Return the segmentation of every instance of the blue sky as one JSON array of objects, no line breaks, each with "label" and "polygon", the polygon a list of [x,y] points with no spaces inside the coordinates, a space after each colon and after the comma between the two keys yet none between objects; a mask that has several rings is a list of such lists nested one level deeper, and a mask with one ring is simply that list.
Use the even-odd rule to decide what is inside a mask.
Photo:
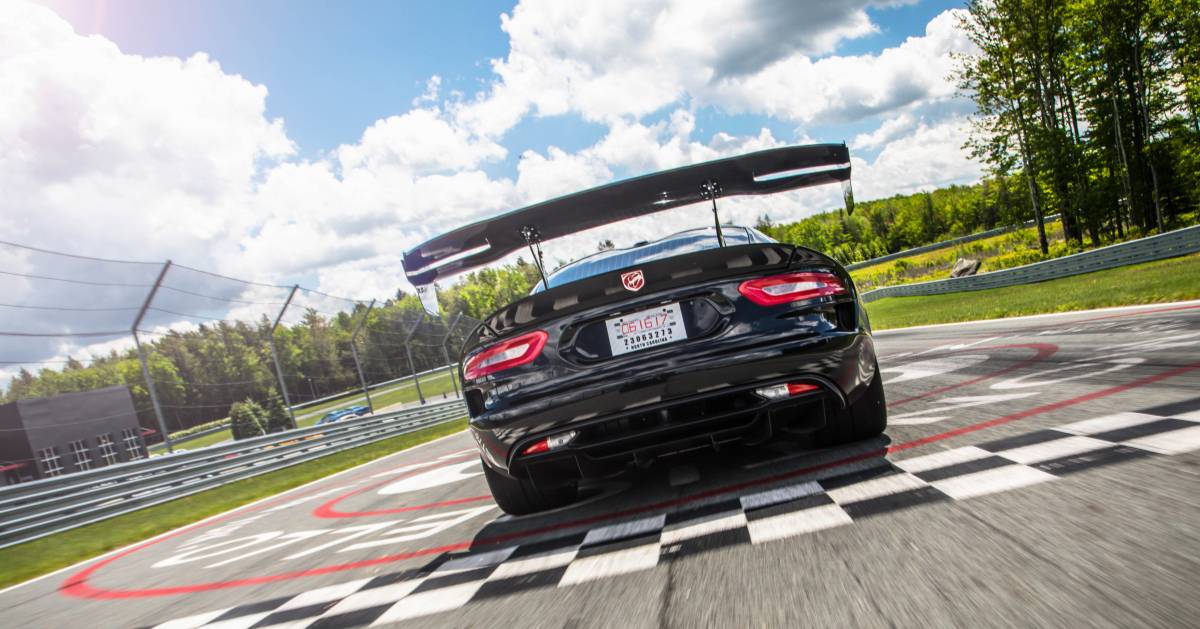
[{"label": "blue sky", "polygon": [[[959,3],[933,0],[687,0],[366,2],[93,0],[2,0],[0,9],[0,191],[0,232],[13,241],[90,256],[178,263],[273,285],[298,283],[330,293],[369,300],[411,290],[400,265],[403,251],[434,235],[508,210],[620,178],[786,144],[845,141],[851,149],[856,197],[870,199],[978,180],[983,170],[962,149],[974,107],[953,85],[954,56],[974,51],[958,23]],[[546,243],[551,263],[571,260],[607,239],[619,246],[707,223],[708,213],[680,208]],[[725,200],[721,216],[732,223],[752,223],[761,213],[786,222],[840,206],[840,191],[825,187],[772,196]],[[66,304],[81,297],[67,288],[0,279],[0,289],[16,301]],[[0,269],[43,275],[79,273],[55,258],[0,249]],[[81,352],[72,343],[49,342],[0,350],[36,359]],[[79,329],[78,320],[31,321],[0,312],[0,329]],[[177,309],[219,317],[256,318],[261,312],[209,304],[179,304]],[[127,307],[116,294],[88,296],[96,306]],[[88,318],[87,328],[122,329],[129,322]],[[230,286],[248,301],[272,301],[246,285]],[[113,279],[135,282],[111,267]],[[163,330],[183,322],[160,321]]]},{"label": "blue sky", "polygon": [[[187,57],[201,51],[211,56],[227,71],[268,87],[267,115],[285,119],[288,135],[296,142],[303,156],[314,157],[356,139],[374,121],[407,109],[424,91],[429,76],[441,76],[444,89],[474,94],[492,79],[490,60],[505,57],[509,42],[500,26],[500,14],[511,13],[515,2],[448,0],[437,2],[329,2],[266,0],[210,0],[203,2],[48,0],[44,1],[82,34],[99,34],[115,42],[125,52],[138,55]],[[926,1],[865,9],[879,29],[872,34],[842,42],[833,52],[817,56],[870,54],[898,45],[911,36],[923,34],[932,17],[964,3],[954,0]],[[572,113],[548,117],[528,117],[508,132],[504,143],[511,153],[494,174],[511,172],[517,156],[526,149],[543,150],[551,144],[572,152],[597,142],[606,129]],[[763,115],[729,115],[714,106],[697,109],[697,133],[754,134],[765,125],[780,139],[794,140],[798,125]],[[845,141],[877,124],[877,118],[853,122],[817,124],[802,130],[815,140]],[[874,157],[876,150],[863,150],[863,156]]]}]

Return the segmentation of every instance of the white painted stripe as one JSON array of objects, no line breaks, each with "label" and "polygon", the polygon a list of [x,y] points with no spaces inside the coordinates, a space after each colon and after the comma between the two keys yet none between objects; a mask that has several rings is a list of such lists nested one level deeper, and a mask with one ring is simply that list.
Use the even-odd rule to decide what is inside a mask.
[{"label": "white painted stripe", "polygon": [[905,459],[892,462],[898,467],[910,473],[917,473],[990,457],[993,453],[974,446],[967,446],[939,452],[927,455]]},{"label": "white painted stripe", "polygon": [[739,498],[744,510],[751,510],[817,494],[823,491],[822,487],[815,481],[809,481],[803,483],[743,496]]},{"label": "white painted stripe", "polygon": [[1173,418],[1182,419],[1190,421],[1200,422],[1200,409],[1195,411],[1185,413],[1172,415]]},{"label": "white painted stripe", "polygon": [[299,594],[277,608],[277,611],[283,611],[340,600],[353,594],[373,579],[365,578],[319,588]]},{"label": "white painted stripe", "polygon": [[465,571],[472,570],[494,566],[503,562],[509,558],[518,547],[510,546],[492,551],[481,553],[476,553],[447,561],[432,572],[429,578],[434,578]]},{"label": "white painted stripe", "polygon": [[267,611],[233,618],[204,625],[204,629],[248,629],[269,615],[271,611]]},{"label": "white painted stripe", "polygon": [[314,623],[319,618],[315,616],[312,617],[268,625],[262,625],[254,627],[253,629],[304,629]]},{"label": "white painted stripe", "polygon": [[665,547],[674,544],[690,539],[723,531],[741,528],[747,526],[747,520],[743,511],[736,511],[712,517],[684,523],[680,526],[676,526],[664,529],[661,538],[661,545]]},{"label": "white painted stripe", "polygon": [[304,629],[313,623],[319,618],[315,617],[307,618],[268,625],[262,625],[254,627],[253,629]]},{"label": "white painted stripe", "polygon": [[343,475],[351,474],[364,468],[381,462],[449,439],[463,437],[466,433],[466,429],[403,449],[309,482],[228,510],[127,545],[84,560],[71,565],[8,587],[0,589],[0,595],[12,590],[37,582],[64,572],[77,570],[94,561],[99,561],[143,544],[166,537],[178,534],[179,531],[204,524],[214,520],[223,519],[234,513],[244,510],[248,510],[262,503],[267,502]]},{"label": "white painted stripe", "polygon": [[839,506],[832,503],[820,506],[753,521],[747,524],[752,543],[757,544],[769,541],[791,537],[810,532],[852,523],[851,517]]},{"label": "white painted stripe", "polygon": [[1200,426],[1195,426],[1161,433],[1123,442],[1124,444],[1165,455],[1174,455],[1192,451],[1200,448]]},{"label": "white painted stripe", "polygon": [[203,626],[210,621],[227,612],[230,608],[221,609],[172,620],[155,626],[155,629],[195,629]]},{"label": "white painted stripe", "polygon": [[558,583],[558,587],[562,587],[602,578],[649,569],[656,566],[660,555],[660,545],[657,540],[640,546],[578,559],[571,563]]},{"label": "white painted stripe", "polygon": [[396,602],[413,592],[426,579],[422,577],[361,591],[351,595],[326,611],[321,617],[326,617]]},{"label": "white painted stripe", "polygon": [[659,531],[664,527],[666,514],[592,529],[586,535],[582,545],[586,546],[599,544],[607,541],[636,536]]},{"label": "white painted stripe", "polygon": [[376,626],[451,610],[461,607],[467,603],[476,593],[483,584],[483,580],[471,582],[419,593],[406,597],[395,604],[374,621],[370,626]]},{"label": "white painted stripe", "polygon": [[578,552],[578,548],[570,548],[521,558],[503,563],[487,578],[491,581],[559,568],[570,564],[575,558]]},{"label": "white painted stripe", "polygon": [[1037,469],[1021,465],[1012,465],[959,476],[930,483],[937,489],[956,499],[964,499],[1008,490],[1054,480],[1055,476]]},{"label": "white painted stripe", "polygon": [[1081,436],[1069,436],[1063,438],[997,452],[997,455],[1015,462],[1025,464],[1030,464],[1105,448],[1112,447],[1112,442]]},{"label": "white painted stripe", "polygon": [[843,505],[928,486],[926,482],[908,473],[898,473],[857,483],[848,486],[826,491],[828,495],[837,503]]},{"label": "white painted stripe", "polygon": [[442,464],[440,460],[429,461],[405,465],[386,471],[372,475],[371,478],[379,478],[397,475],[405,473],[414,470]]},{"label": "white painted stripe", "polygon": [[1054,430],[1071,434],[1088,435],[1134,426],[1161,420],[1162,417],[1148,414],[1128,412],[1122,412],[1104,416],[1075,422],[1054,427]]}]

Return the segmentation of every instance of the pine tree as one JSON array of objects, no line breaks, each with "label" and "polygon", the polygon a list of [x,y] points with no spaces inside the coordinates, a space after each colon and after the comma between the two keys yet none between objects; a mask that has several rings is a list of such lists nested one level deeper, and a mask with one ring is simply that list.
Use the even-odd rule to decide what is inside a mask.
[{"label": "pine tree", "polygon": [[268,433],[274,433],[292,429],[293,425],[291,417],[279,395],[273,391],[267,398],[263,405],[265,416],[266,429]]},{"label": "pine tree", "polygon": [[264,418],[265,410],[253,400],[248,399],[233,404],[230,411],[231,431],[235,440],[239,440],[258,436],[266,434]]}]

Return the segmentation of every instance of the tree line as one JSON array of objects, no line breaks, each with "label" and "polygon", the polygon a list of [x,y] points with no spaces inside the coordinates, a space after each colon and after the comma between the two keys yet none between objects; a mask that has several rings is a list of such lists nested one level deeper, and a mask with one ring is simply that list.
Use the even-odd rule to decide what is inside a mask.
[{"label": "tree line", "polygon": [[858,203],[852,216],[835,209],[788,225],[774,225],[767,215],[760,218],[758,227],[778,240],[823,250],[846,264],[979,231],[1036,219],[1043,255],[1048,250],[1043,218],[1060,214],[1065,235],[1073,247],[1096,246],[1200,221],[1200,0],[970,0],[960,22],[978,51],[958,57],[955,78],[961,90],[974,100],[977,109],[965,148],[989,169],[981,183]]},{"label": "tree line", "polygon": [[[496,307],[497,299],[511,297],[519,287],[512,278],[530,276],[523,266],[477,272],[441,295],[444,317],[424,316],[417,296],[398,292],[396,297],[369,309],[363,303],[329,318],[309,309],[298,324],[279,326],[274,339],[292,404],[350,390],[360,386],[350,342],[355,329],[362,322],[357,348],[367,382],[383,382],[441,366],[457,359],[458,349],[477,321]],[[248,400],[259,401],[270,411],[280,391],[268,342],[272,322],[265,317],[257,321],[222,321],[202,324],[187,330],[173,330],[144,342],[148,367],[169,430],[174,431],[230,416],[231,405]],[[85,360],[69,359],[61,368],[21,369],[0,396],[0,403],[116,385],[129,386],[143,426],[157,428],[152,405],[136,351],[132,348]],[[463,315],[451,332],[449,324],[459,312]],[[404,341],[409,338],[412,360],[410,365]]]},{"label": "tree line", "polygon": [[1040,218],[1048,212],[1060,213],[1067,240],[1098,245],[1108,236],[1163,231],[1186,215],[1194,215],[1200,196],[1200,3],[1196,0],[970,0],[960,23],[979,52],[958,58],[957,85],[975,101],[977,112],[967,147],[999,177],[1019,173],[1034,216],[1039,219],[1039,234],[1043,253],[1047,245]]},{"label": "tree line", "polygon": [[1017,176],[1010,175],[988,178],[975,185],[955,185],[930,191],[856,203],[854,213],[850,215],[839,209],[817,214],[793,223],[775,224],[766,214],[760,217],[756,227],[776,240],[806,246],[826,253],[845,264],[866,260],[906,249],[994,228],[1016,224],[1032,218],[1029,201],[1022,195]]},{"label": "tree line", "polygon": [[[978,106],[967,148],[990,169],[981,183],[858,203],[854,215],[833,211],[779,226],[764,215],[757,226],[778,240],[814,247],[847,264],[981,230],[1060,213],[1066,237],[1078,246],[1142,235],[1197,221],[1200,200],[1200,0],[970,0],[961,24],[979,51],[959,58],[956,81]],[[358,348],[368,382],[381,382],[445,364],[441,341],[453,316],[461,314],[472,324],[456,326],[450,346],[450,360],[474,322],[527,293],[539,277],[533,265],[522,262],[477,271],[439,292],[443,319],[425,318],[412,337],[412,365],[402,345],[422,315],[417,297],[401,293],[367,313],[363,305],[329,318],[309,310],[299,324],[279,328],[275,341],[293,403],[356,388],[358,380],[350,344],[355,326],[366,317]],[[233,403],[249,399],[268,402],[278,388],[268,344],[271,322],[264,318],[255,322],[225,321],[167,333],[149,343],[149,368],[172,431],[227,416]],[[154,426],[146,386],[135,352],[126,349],[84,363],[73,359],[60,369],[21,370],[0,398],[7,401],[122,384],[129,385],[145,426]],[[1047,248],[1043,227],[1040,238],[1043,251]]]}]

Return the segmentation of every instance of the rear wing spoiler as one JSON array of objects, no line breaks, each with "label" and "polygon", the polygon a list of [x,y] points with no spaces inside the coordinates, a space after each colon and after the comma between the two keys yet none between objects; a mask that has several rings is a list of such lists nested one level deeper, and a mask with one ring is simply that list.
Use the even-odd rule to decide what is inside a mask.
[{"label": "rear wing spoiler", "polygon": [[620,181],[538,203],[460,228],[429,240],[403,253],[403,265],[408,280],[415,286],[423,286],[500,259],[535,242],[543,242],[607,224],[724,196],[769,194],[836,182],[844,183],[847,212],[854,209],[848,185],[851,173],[848,148],[843,144],[815,144],[771,149],[664,171]]}]

